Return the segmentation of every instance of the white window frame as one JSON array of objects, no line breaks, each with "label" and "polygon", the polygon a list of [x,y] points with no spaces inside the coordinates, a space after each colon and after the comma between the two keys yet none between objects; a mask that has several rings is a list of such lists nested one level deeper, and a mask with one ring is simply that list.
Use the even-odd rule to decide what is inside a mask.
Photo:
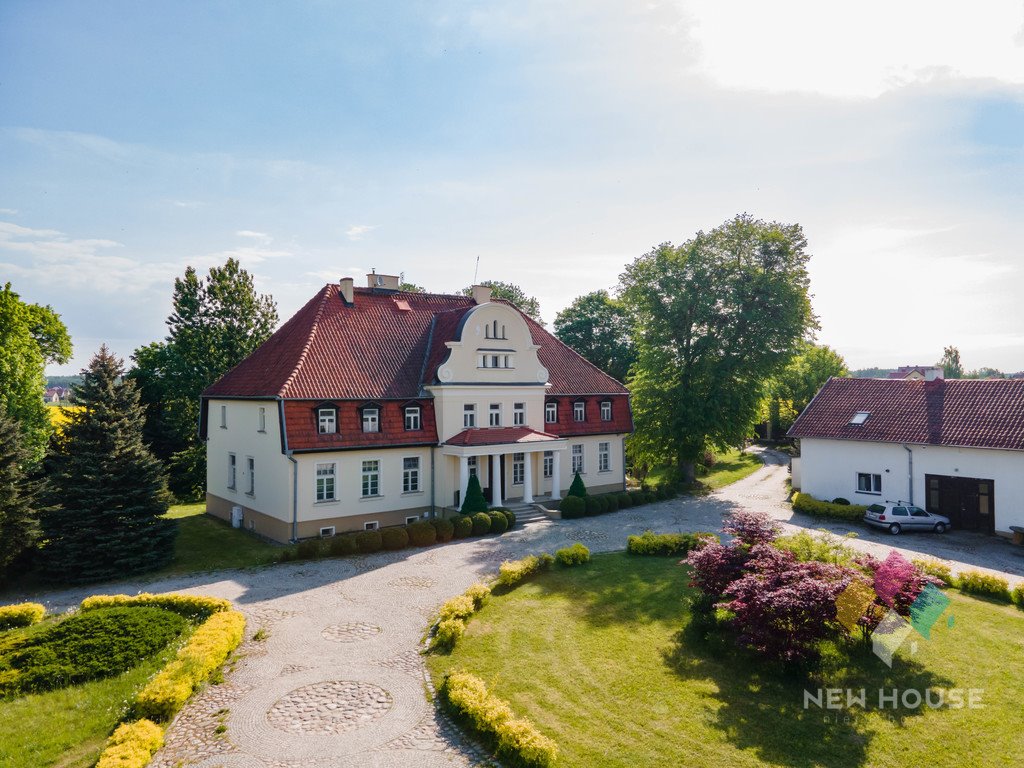
[{"label": "white window frame", "polygon": [[404,423],[406,431],[418,431],[422,428],[421,409],[419,406],[409,406],[405,408]]},{"label": "white window frame", "polygon": [[526,406],[525,401],[521,403],[514,403],[513,410],[513,426],[525,426],[526,422]]},{"label": "white window frame", "polygon": [[[382,462],[378,459],[365,459],[361,461],[361,482],[360,486],[361,498],[376,498],[382,496],[381,492],[381,466]],[[367,464],[372,464],[376,466],[371,469],[367,469]],[[372,493],[367,493],[367,489],[375,491]]]},{"label": "white window frame", "polygon": [[478,476],[478,461],[476,456],[467,457],[467,465],[470,476]]},{"label": "white window frame", "polygon": [[222,404],[220,407],[220,429],[227,429],[227,406]]},{"label": "white window frame", "polygon": [[612,421],[612,402],[607,400],[600,402],[600,417],[602,421]]},{"label": "white window frame", "polygon": [[586,419],[586,405],[584,401],[575,401],[573,404],[573,420],[576,422],[584,422]]},{"label": "white window frame", "polygon": [[237,457],[235,453],[229,453],[228,466],[228,483],[227,488],[232,491],[237,490]]},{"label": "white window frame", "polygon": [[254,496],[255,494],[255,458],[251,456],[246,456],[246,466],[248,478],[248,486],[247,495]]},{"label": "white window frame", "polygon": [[380,409],[375,407],[362,408],[362,431],[365,433],[380,433]]},{"label": "white window frame", "polygon": [[326,526],[319,529],[320,538],[327,538],[335,536],[335,532],[336,530],[335,526]]},{"label": "white window frame", "polygon": [[553,451],[544,451],[543,458],[543,476],[545,479],[553,477],[554,458]]},{"label": "white window frame", "polygon": [[258,416],[258,432],[262,433],[266,432],[266,407],[259,407]]},{"label": "white window frame", "polygon": [[407,516],[405,519],[405,525],[409,525],[418,521],[421,518],[418,516]]},{"label": "white window frame", "polygon": [[476,427],[476,408],[475,404],[464,404],[463,415],[463,427],[467,429]]},{"label": "white window frame", "polygon": [[[881,474],[877,473],[863,472],[856,473],[856,492],[861,494],[874,495],[882,495],[881,484]],[[861,487],[861,478],[867,478],[867,484],[870,490],[863,490]]]},{"label": "white window frame", "polygon": [[337,409],[332,407],[323,407],[318,409],[317,418],[318,416],[318,434],[335,434],[337,431]]},{"label": "white window frame", "polygon": [[581,444],[576,444],[571,446],[571,460],[572,474],[585,474],[584,451],[584,446]]},{"label": "white window frame", "polygon": [[501,403],[489,403],[488,417],[489,417],[488,423],[489,427],[502,427],[502,422]]},{"label": "white window frame", "polygon": [[523,485],[525,481],[525,469],[526,453],[514,453],[512,456],[513,460],[512,465],[512,485]]},{"label": "white window frame", "polygon": [[379,521],[369,521],[364,523],[364,530],[379,530]]},{"label": "white window frame", "polygon": [[[421,457],[417,456],[403,457],[402,462],[403,473],[402,480],[403,494],[412,494],[421,492]],[[407,462],[411,462],[415,461],[415,467],[407,466]]]},{"label": "white window frame", "polygon": [[315,464],[315,497],[317,503],[324,503],[338,501],[337,486],[337,465],[334,461]]},{"label": "white window frame", "polygon": [[598,472],[611,472],[610,459],[610,442],[598,442]]},{"label": "white window frame", "polygon": [[551,424],[553,423],[557,423],[558,415],[558,404],[554,401],[545,403],[545,423]]}]

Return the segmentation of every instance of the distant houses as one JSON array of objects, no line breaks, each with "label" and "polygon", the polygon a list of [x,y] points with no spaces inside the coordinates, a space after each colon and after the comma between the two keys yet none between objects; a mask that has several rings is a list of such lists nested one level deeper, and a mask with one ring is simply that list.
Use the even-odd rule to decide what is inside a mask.
[{"label": "distant houses", "polygon": [[48,403],[57,404],[68,399],[71,393],[71,389],[59,386],[52,386],[54,387],[49,387],[45,390],[44,401]]}]

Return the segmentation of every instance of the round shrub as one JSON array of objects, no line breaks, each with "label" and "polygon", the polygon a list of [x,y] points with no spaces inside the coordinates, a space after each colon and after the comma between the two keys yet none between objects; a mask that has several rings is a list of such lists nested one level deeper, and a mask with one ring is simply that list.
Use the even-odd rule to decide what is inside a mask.
[{"label": "round shrub", "polygon": [[358,533],[356,537],[357,547],[360,553],[372,553],[380,551],[383,545],[381,532],[377,530],[365,530]]},{"label": "round shrub", "polygon": [[497,511],[489,512],[490,522],[490,533],[501,534],[507,530],[508,524],[507,519],[502,512]]},{"label": "round shrub", "polygon": [[643,492],[638,490],[634,490],[629,492],[628,494],[631,500],[631,506],[638,506],[646,503],[645,496]]},{"label": "round shrub", "polygon": [[477,536],[489,533],[491,529],[491,519],[487,512],[477,512],[472,517],[472,533]]},{"label": "round shrub", "polygon": [[632,500],[628,492],[622,492],[617,495],[618,501],[618,505],[619,509],[623,509],[628,508],[632,506]]},{"label": "round shrub", "polygon": [[342,556],[355,554],[358,550],[356,536],[352,534],[344,534],[342,535],[337,535],[329,540],[328,546],[329,552],[332,556]]},{"label": "round shrub", "polygon": [[515,524],[516,520],[515,514],[509,509],[502,508],[500,510],[505,517],[507,521],[507,530],[512,530]]},{"label": "round shrub", "polygon": [[311,538],[300,541],[297,546],[296,555],[298,559],[315,559],[321,557],[321,540],[317,538]]},{"label": "round shrub", "polygon": [[604,497],[605,504],[607,505],[607,512],[613,512],[618,511],[619,507],[619,498],[617,494],[612,494]]},{"label": "round shrub", "polygon": [[585,516],[592,516],[600,513],[600,505],[598,497],[590,496],[584,497]]},{"label": "round shrub", "polygon": [[471,516],[465,515],[460,515],[454,519],[454,535],[456,539],[461,539],[469,537],[473,532],[473,522]]},{"label": "round shrub", "polygon": [[418,521],[407,526],[410,543],[414,546],[428,546],[437,542],[437,532],[433,525],[428,521]]},{"label": "round shrub", "polygon": [[841,497],[837,497],[832,500],[832,503],[847,506],[851,505],[848,499]]},{"label": "round shrub", "polygon": [[381,535],[382,545],[384,549],[392,551],[403,549],[409,545],[410,537],[406,529],[402,527],[390,527],[381,531]]},{"label": "round shrub", "polygon": [[454,535],[454,525],[451,520],[443,519],[435,519],[430,521],[431,525],[435,528],[437,541],[443,543],[451,541]]},{"label": "round shrub", "polygon": [[576,542],[569,547],[557,550],[555,554],[556,561],[563,567],[569,567],[584,564],[590,561],[590,550],[580,542]]},{"label": "round shrub", "polygon": [[583,517],[586,511],[586,504],[583,498],[576,496],[566,496],[560,503],[559,508],[564,519],[573,519]]},{"label": "round shrub", "polygon": [[644,493],[645,504],[646,503],[648,504],[653,503],[658,500],[657,499],[656,495],[652,492],[649,491]]},{"label": "round shrub", "polygon": [[602,515],[611,511],[610,503],[607,495],[598,497],[598,505],[599,511]]}]

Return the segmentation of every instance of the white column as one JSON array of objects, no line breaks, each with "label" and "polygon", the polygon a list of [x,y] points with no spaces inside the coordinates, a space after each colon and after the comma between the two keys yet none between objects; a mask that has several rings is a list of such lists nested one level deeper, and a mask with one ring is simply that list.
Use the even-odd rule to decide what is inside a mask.
[{"label": "white column", "polygon": [[532,466],[535,454],[531,452],[524,453],[524,488],[523,503],[529,504],[533,504],[533,481]]},{"label": "white column", "polygon": [[460,491],[459,500],[460,508],[465,501],[469,479],[469,472],[468,457],[464,455],[459,457],[460,465]]},{"label": "white column", "polygon": [[503,456],[497,455],[490,456],[491,470],[491,474],[492,506],[498,507],[503,505],[500,465]]},{"label": "white column", "polygon": [[561,451],[557,450],[552,451],[553,459],[553,470],[552,485],[551,500],[558,500],[561,498],[560,493],[560,457]]}]

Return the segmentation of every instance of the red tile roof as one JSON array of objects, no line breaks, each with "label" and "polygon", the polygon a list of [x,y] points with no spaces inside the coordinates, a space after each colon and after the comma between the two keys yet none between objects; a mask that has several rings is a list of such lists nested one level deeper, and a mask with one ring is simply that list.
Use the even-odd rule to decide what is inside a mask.
[{"label": "red tile roof", "polygon": [[[790,429],[789,436],[800,438],[821,438],[952,446],[1024,450],[1024,380],[937,380],[932,382],[909,380],[833,378],[826,383]],[[870,413],[862,425],[849,424],[857,412]]]},{"label": "red tile roof", "polygon": [[[204,392],[207,397],[279,397],[287,399],[398,399],[419,397],[421,386],[435,382],[436,369],[448,353],[443,342],[454,339],[463,316],[476,305],[471,297],[435,294],[423,294],[355,288],[353,305],[346,305],[336,285],[327,285],[258,349]],[[532,320],[526,317],[541,362],[549,371],[552,394],[628,394],[627,388],[589,363]]]},{"label": "red tile roof", "polygon": [[507,428],[490,428],[468,429],[456,434],[445,442],[449,445],[462,446],[479,446],[500,444],[546,442],[559,439],[558,436],[524,427],[509,427]]},{"label": "red tile roof", "polygon": [[[420,406],[420,430],[405,430],[404,407],[409,401],[374,401],[379,410],[379,432],[363,432],[361,407],[368,401],[333,401],[285,400],[284,407],[288,448],[296,452],[364,448],[437,444],[437,433],[432,400],[424,399],[413,404]],[[319,434],[317,410],[325,406],[337,408],[336,433]]]}]

